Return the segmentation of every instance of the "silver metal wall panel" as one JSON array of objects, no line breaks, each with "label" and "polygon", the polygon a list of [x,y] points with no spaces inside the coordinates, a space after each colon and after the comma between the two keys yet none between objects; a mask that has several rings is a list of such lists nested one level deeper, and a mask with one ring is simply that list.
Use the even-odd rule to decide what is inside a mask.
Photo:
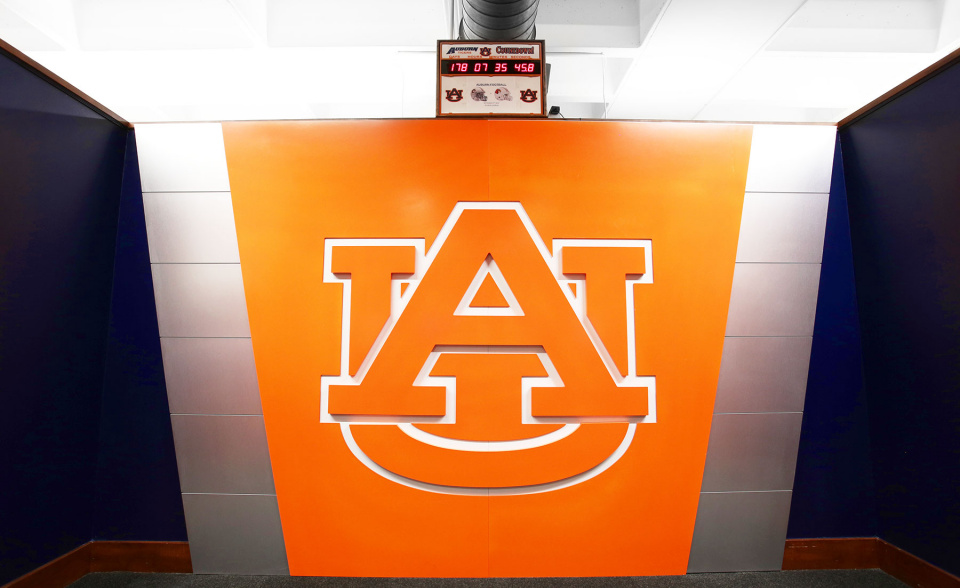
[{"label": "silver metal wall panel", "polygon": [[245,299],[221,124],[138,124],[136,128],[149,245],[165,373],[186,521],[195,573],[264,574],[289,574],[263,419]]},{"label": "silver metal wall panel", "polygon": [[726,336],[812,336],[816,309],[820,271],[820,264],[780,264],[736,263],[726,331]]},{"label": "silver metal wall panel", "polygon": [[289,575],[289,571],[276,496],[257,495],[184,494],[183,502],[194,573],[207,574]]},{"label": "silver metal wall panel", "polygon": [[783,193],[746,193],[744,203],[736,262],[821,263],[828,199],[829,194]]},{"label": "silver metal wall panel", "polygon": [[690,572],[779,569],[782,561],[800,431],[818,293],[826,217],[837,128],[830,126],[754,125],[746,190],[714,415],[689,566]]},{"label": "silver metal wall panel", "polygon": [[221,124],[217,123],[187,123],[183,124],[138,124],[135,129],[143,192],[228,192],[230,189]]},{"label": "silver metal wall panel", "polygon": [[802,413],[753,413],[749,414],[715,414],[711,429],[702,486],[702,492],[719,492],[773,490],[792,490],[794,480],[802,417]]},{"label": "silver metal wall panel", "polygon": [[828,193],[830,188],[836,127],[830,126],[766,125],[754,125],[753,136],[746,185],[746,192],[797,192]]},{"label": "silver metal wall panel", "polygon": [[196,414],[253,415],[262,414],[256,369],[251,339],[247,338],[162,338],[161,343],[169,406],[171,414]]},{"label": "silver metal wall panel", "polygon": [[178,192],[174,193],[147,193],[143,194],[146,225],[149,244],[151,263],[240,263],[231,196],[229,192]]},{"label": "silver metal wall panel", "polygon": [[263,416],[171,415],[181,488],[184,493],[274,494],[275,490],[264,425]]},{"label": "silver metal wall panel", "polygon": [[250,337],[240,264],[153,264],[152,267],[160,337]]},{"label": "silver metal wall panel", "polygon": [[689,572],[716,572],[758,570],[781,570],[792,492],[788,491],[768,492],[701,493],[688,567]]},{"label": "silver metal wall panel", "polygon": [[787,412],[803,412],[812,341],[812,337],[727,337],[724,344],[714,413]]}]

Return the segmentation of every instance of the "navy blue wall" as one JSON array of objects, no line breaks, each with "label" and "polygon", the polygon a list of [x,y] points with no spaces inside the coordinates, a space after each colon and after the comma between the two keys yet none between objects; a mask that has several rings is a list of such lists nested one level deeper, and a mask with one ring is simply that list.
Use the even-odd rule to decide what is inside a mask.
[{"label": "navy blue wall", "polygon": [[[142,209],[137,227],[125,221],[121,236],[118,285],[113,292],[115,318],[110,320],[115,251],[122,186],[126,186],[124,202],[133,198],[139,179],[123,181],[127,130],[109,121],[0,52],[0,448],[0,585],[90,540],[94,535],[144,539],[183,538],[182,508],[176,483],[176,472],[166,406],[155,401],[164,384],[153,373],[160,368],[157,344],[135,347],[157,334],[152,296],[145,297],[144,271],[150,277],[143,235],[129,248],[125,231],[142,231]],[[130,370],[144,377],[132,387],[138,398],[151,397],[133,408],[123,397]],[[162,513],[131,513],[127,506],[139,499]],[[117,440],[129,434],[130,451],[118,459]],[[146,481],[139,459],[150,461],[158,468]],[[115,302],[130,293],[135,311]],[[130,248],[142,250],[134,268],[129,253]],[[105,438],[105,452],[98,457],[99,437]],[[153,320],[152,332],[145,322],[146,315]],[[100,507],[95,519],[94,506],[98,496]],[[132,326],[115,328],[128,320]],[[140,428],[129,432],[132,421]],[[147,329],[130,337],[136,328]]]},{"label": "navy blue wall", "polygon": [[145,224],[135,137],[131,131],[127,144],[119,211],[111,309],[104,371],[95,510],[93,524],[93,540],[187,540],[164,378]]},{"label": "navy blue wall", "polygon": [[953,573],[960,574],[960,65],[955,65],[841,131],[863,345],[864,376],[869,399],[871,439],[877,495],[879,533],[882,538]]},{"label": "navy blue wall", "polygon": [[0,506],[0,582],[7,581],[89,540],[105,347],[109,311],[117,214],[127,131],[101,117],[0,54],[0,375],[0,448],[0,474],[4,494]]},{"label": "navy blue wall", "polygon": [[867,399],[862,376],[861,342],[843,164],[839,143],[835,153],[824,245],[818,300],[800,444],[788,532],[791,538],[876,536],[877,532],[875,496],[871,464]]}]

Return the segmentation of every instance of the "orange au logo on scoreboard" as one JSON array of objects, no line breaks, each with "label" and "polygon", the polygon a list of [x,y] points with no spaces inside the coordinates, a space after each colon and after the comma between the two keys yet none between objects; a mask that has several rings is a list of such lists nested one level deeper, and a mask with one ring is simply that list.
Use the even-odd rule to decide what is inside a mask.
[{"label": "orange au logo on scoreboard", "polygon": [[364,576],[557,576],[685,573],[696,513],[732,280],[750,139],[748,126],[468,121],[225,123],[224,132],[247,302],[268,440],[289,563],[293,574]]}]

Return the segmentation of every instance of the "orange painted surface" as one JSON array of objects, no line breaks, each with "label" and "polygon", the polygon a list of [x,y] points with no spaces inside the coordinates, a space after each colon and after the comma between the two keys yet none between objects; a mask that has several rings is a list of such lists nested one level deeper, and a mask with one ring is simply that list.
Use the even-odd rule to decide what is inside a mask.
[{"label": "orange painted surface", "polygon": [[581,275],[585,278],[588,295],[586,301],[588,318],[604,342],[622,375],[627,375],[628,355],[627,326],[619,310],[625,307],[626,301],[625,276],[643,274],[645,270],[644,250],[635,248],[591,247],[569,247],[564,249],[562,259],[564,275]]},{"label": "orange painted surface", "polygon": [[331,269],[334,274],[351,275],[352,287],[350,318],[351,334],[349,360],[349,374],[354,375],[389,317],[390,313],[390,286],[392,276],[411,274],[415,272],[415,252],[413,247],[382,246],[350,247],[333,246],[332,251]]},{"label": "orange painted surface", "polygon": [[455,424],[417,425],[419,429],[446,438],[473,441],[505,441],[531,438],[557,430],[561,425],[521,424],[521,398],[518,393],[523,376],[546,376],[546,371],[536,355],[530,354],[499,355],[493,354],[446,354],[441,356],[431,373],[435,376],[453,376],[457,378],[457,419]]},{"label": "orange painted surface", "polygon": [[490,274],[486,275],[474,297],[470,302],[469,306],[476,308],[480,307],[497,308],[509,307],[509,303],[491,276]]},{"label": "orange painted surface", "polygon": [[[445,409],[443,388],[413,385],[427,355],[438,345],[488,346],[493,345],[527,346],[542,345],[553,361],[565,383],[564,387],[533,391],[533,415],[555,417],[574,416],[646,415],[647,397],[633,389],[618,388],[608,376],[603,363],[515,212],[502,210],[467,210],[462,214],[379,354],[359,386],[330,386],[330,413],[346,415],[372,415],[443,416]],[[487,255],[493,255],[523,310],[523,316],[497,317],[455,316],[455,310]]]},{"label": "orange painted surface", "polygon": [[[298,575],[422,576],[534,576],[684,574],[691,541],[716,386],[736,250],[750,140],[749,126],[533,121],[328,121],[279,123],[228,123],[223,125],[247,301],[270,452],[291,573]],[[337,424],[320,424],[321,377],[340,373],[342,284],[323,282],[324,238],[423,238],[428,250],[457,201],[519,201],[550,251],[553,238],[651,239],[654,283],[634,286],[637,375],[657,376],[657,423],[637,425],[635,438],[618,462],[591,480],[552,492],[517,496],[449,495],[407,487],[380,476],[354,457]],[[542,345],[563,377],[565,388],[533,388],[533,415],[646,414],[643,389],[616,388],[555,284],[513,213],[466,211],[426,274],[360,386],[330,387],[332,414],[443,414],[443,388],[410,385],[434,345]],[[423,458],[431,449],[399,447],[414,442],[390,425],[351,426],[357,441],[385,461],[415,458],[413,464],[389,464],[398,468],[423,468],[423,475],[460,484],[536,483],[566,469],[581,470],[623,435],[624,424],[580,426],[617,434],[568,436],[575,451],[562,452],[560,442],[532,450],[514,470],[501,459],[484,475],[483,458],[470,457],[479,466],[442,468],[449,454]],[[456,372],[467,418],[452,425],[420,425],[438,436],[495,440],[549,432],[552,426],[522,434],[514,420],[500,420],[496,407],[515,407],[516,399],[500,393],[483,395],[482,372],[500,371],[504,383],[540,369],[523,355],[487,355],[499,368],[444,354],[431,373]],[[451,317],[487,253],[492,253],[525,314],[521,317]],[[371,324],[363,328],[372,333],[383,314],[383,298],[374,296]]]},{"label": "orange painted surface", "polygon": [[493,488],[530,486],[558,481],[584,472],[596,466],[612,453],[623,440],[627,425],[623,423],[582,424],[577,433],[551,444],[523,451],[511,451],[500,453],[462,452],[449,451],[417,442],[395,427],[374,425],[361,427],[354,425],[354,436],[368,455],[378,455],[377,463],[391,471],[401,472],[408,478],[437,485],[470,488],[488,487]]}]

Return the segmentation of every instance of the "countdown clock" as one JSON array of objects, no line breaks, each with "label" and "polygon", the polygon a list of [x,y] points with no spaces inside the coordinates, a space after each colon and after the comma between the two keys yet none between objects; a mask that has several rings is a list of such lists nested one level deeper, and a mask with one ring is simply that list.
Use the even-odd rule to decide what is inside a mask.
[{"label": "countdown clock", "polygon": [[544,117],[546,113],[546,100],[543,81],[544,61],[544,41],[504,42],[438,41],[437,91],[437,117],[485,117],[494,116],[517,117]]}]

